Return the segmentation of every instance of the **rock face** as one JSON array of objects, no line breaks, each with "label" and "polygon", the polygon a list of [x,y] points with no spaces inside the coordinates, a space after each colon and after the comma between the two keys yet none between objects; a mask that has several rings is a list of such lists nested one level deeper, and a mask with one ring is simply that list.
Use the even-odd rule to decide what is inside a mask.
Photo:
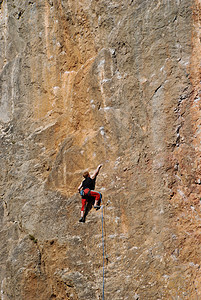
[{"label": "rock face", "polygon": [[[200,43],[200,0],[99,0],[40,0],[36,1],[10,0],[0,0],[0,163],[1,167],[0,182],[0,280],[1,300],[29,300],[66,299],[87,300],[102,299],[103,287],[102,212],[104,219],[105,272],[104,287],[105,299],[125,300],[136,299],[201,299],[200,243],[201,162],[200,71],[201,50]],[[84,224],[79,223],[81,203],[77,188],[81,181],[83,170],[93,171],[99,163],[103,163],[103,167],[97,179],[97,190],[102,191],[104,208],[100,211],[90,210]]]}]

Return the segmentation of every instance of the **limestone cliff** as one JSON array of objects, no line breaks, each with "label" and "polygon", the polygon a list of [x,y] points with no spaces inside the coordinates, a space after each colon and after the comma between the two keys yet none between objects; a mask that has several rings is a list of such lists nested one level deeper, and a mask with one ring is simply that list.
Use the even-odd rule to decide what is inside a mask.
[{"label": "limestone cliff", "polygon": [[105,257],[105,299],[125,300],[136,299],[201,299],[201,273],[200,269],[201,171],[200,63],[201,59],[200,34],[200,0],[79,0],[0,0],[0,7],[0,192],[0,280],[1,300],[46,300],[50,299],[93,300],[102,298],[102,246],[101,211],[90,210],[85,224],[78,223],[81,203],[77,188],[81,181],[83,170],[93,171],[100,162],[104,164],[97,180],[97,189],[103,193]]}]

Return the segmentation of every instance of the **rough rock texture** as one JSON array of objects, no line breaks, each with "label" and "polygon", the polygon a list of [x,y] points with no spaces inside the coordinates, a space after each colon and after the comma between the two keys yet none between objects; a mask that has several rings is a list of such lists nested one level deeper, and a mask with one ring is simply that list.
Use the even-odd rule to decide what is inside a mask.
[{"label": "rough rock texture", "polygon": [[105,299],[125,300],[136,299],[201,299],[201,272],[200,268],[201,250],[200,224],[201,216],[201,168],[200,63],[201,59],[200,34],[200,0],[79,0],[0,0],[0,168],[0,282],[1,300],[38,300],[59,299],[93,300],[102,298],[102,248],[101,211],[90,210],[85,224],[78,223],[81,202],[76,189],[82,179],[82,172],[88,168],[92,172],[99,163],[104,163],[97,181],[97,189],[103,193],[104,213],[105,267]]}]

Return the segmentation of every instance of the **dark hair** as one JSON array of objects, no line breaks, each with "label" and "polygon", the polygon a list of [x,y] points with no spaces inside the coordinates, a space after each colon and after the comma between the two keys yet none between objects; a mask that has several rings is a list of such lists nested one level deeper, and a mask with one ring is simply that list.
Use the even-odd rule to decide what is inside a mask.
[{"label": "dark hair", "polygon": [[87,171],[86,170],[83,174],[84,179],[85,178],[89,177],[89,172]]}]

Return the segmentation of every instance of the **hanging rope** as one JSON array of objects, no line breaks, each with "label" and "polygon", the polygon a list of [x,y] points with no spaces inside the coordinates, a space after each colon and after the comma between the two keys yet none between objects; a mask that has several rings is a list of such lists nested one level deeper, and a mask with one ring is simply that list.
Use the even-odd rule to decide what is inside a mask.
[{"label": "hanging rope", "polygon": [[102,211],[102,242],[103,256],[103,286],[102,290],[103,288],[102,295],[102,300],[104,300],[104,274],[105,276],[104,271],[105,273],[104,266],[104,233],[103,218],[103,206],[104,208],[103,204],[101,207]]}]

